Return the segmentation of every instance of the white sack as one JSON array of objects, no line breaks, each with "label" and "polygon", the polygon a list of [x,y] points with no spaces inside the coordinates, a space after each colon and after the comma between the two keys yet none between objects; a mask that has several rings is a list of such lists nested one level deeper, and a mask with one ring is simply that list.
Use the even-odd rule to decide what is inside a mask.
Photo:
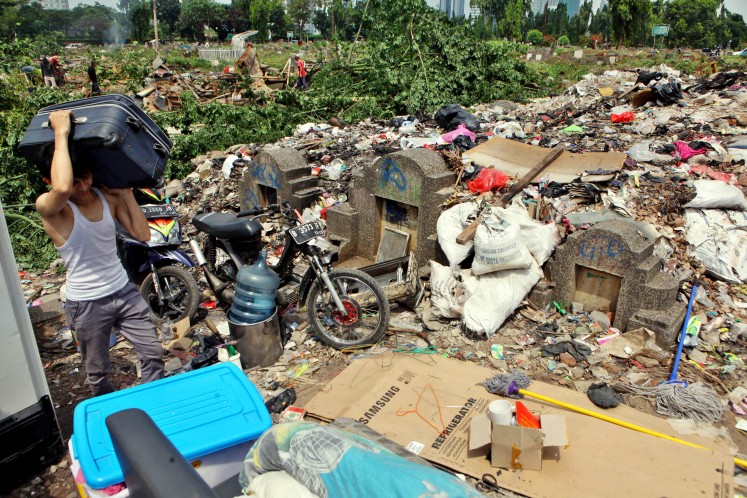
[{"label": "white sack", "polygon": [[519,226],[521,239],[533,257],[540,266],[544,264],[554,251],[557,245],[560,243],[561,237],[558,226],[554,223],[544,224],[531,218],[523,203],[516,198],[513,203],[503,210],[502,216],[510,222]]},{"label": "white sack", "polygon": [[273,471],[264,473],[254,477],[248,487],[248,490],[257,498],[285,498],[289,497],[300,498],[319,498],[319,497],[285,471]]},{"label": "white sack", "polygon": [[475,256],[472,266],[472,270],[475,275],[481,275],[496,271],[526,268],[530,267],[534,261],[531,254],[525,245],[519,232],[519,225],[505,219],[505,209],[493,209],[489,215],[485,215],[476,232],[474,239]]},{"label": "white sack", "polygon": [[747,209],[747,200],[741,190],[737,187],[718,180],[697,180],[690,183],[696,188],[696,197],[682,207],[688,208],[713,209],[738,209],[743,210]]},{"label": "white sack", "polygon": [[485,275],[465,279],[465,285],[471,294],[464,306],[463,323],[471,332],[492,337],[505,321],[521,303],[526,296],[542,276],[542,272],[538,264],[534,263],[529,268],[496,272]]},{"label": "white sack", "polygon": [[729,282],[738,283],[747,281],[747,219],[747,215],[740,211],[708,210],[687,209],[686,214],[686,226],[687,230],[686,239],[689,245],[689,251],[690,256],[701,262],[707,269],[717,277]]},{"label": "white sack", "polygon": [[463,307],[469,296],[461,280],[459,272],[430,260],[431,271],[430,278],[432,312],[436,317],[443,318],[457,318],[462,317]]},{"label": "white sack", "polygon": [[474,214],[477,209],[477,203],[471,202],[457,205],[452,207],[441,213],[438,219],[436,227],[439,245],[443,251],[452,267],[458,266],[469,254],[473,247],[473,242],[471,241],[464,245],[460,245],[455,241],[458,236],[470,223],[467,219],[470,215]]}]

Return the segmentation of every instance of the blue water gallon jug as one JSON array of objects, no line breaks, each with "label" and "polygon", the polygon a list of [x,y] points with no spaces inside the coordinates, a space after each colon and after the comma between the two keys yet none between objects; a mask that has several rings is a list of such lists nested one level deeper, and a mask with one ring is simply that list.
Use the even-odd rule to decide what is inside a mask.
[{"label": "blue water gallon jug", "polygon": [[256,262],[252,265],[243,268],[238,272],[233,302],[228,314],[229,320],[237,324],[251,324],[261,322],[271,317],[275,310],[275,303],[279,281],[279,276],[266,265],[266,251],[261,251]]}]

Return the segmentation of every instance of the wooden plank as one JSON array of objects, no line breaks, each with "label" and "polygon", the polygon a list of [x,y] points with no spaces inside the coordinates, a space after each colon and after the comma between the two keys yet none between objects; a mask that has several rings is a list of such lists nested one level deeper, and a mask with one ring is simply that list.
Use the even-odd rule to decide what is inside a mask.
[{"label": "wooden plank", "polygon": [[[505,207],[517,193],[521,191],[529,185],[533,179],[552,163],[565,149],[564,145],[560,144],[552,149],[541,161],[514,184],[508,190],[494,206],[501,207]],[[477,216],[479,217],[460,233],[456,240],[458,244],[463,245],[470,241],[474,238],[477,229],[482,220],[482,216]]]}]

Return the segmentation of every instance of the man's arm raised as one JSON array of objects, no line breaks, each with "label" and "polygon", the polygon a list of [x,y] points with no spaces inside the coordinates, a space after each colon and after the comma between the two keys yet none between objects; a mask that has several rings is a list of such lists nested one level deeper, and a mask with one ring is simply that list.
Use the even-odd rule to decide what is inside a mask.
[{"label": "man's arm raised", "polygon": [[39,196],[36,202],[36,209],[43,218],[53,216],[61,212],[72,194],[74,181],[73,176],[72,164],[68,147],[68,139],[71,128],[72,112],[67,110],[51,112],[49,119],[55,135],[54,152],[52,160],[49,182],[52,190]]}]

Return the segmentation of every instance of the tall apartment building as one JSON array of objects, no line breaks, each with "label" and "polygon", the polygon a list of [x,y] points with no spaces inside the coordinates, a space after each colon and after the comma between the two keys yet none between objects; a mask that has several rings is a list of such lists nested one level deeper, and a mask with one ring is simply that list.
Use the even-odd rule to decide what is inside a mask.
[{"label": "tall apartment building", "polygon": [[470,17],[479,15],[479,8],[470,6],[470,0],[426,0],[427,5],[446,13],[450,18],[457,17]]},{"label": "tall apartment building", "polygon": [[40,0],[40,4],[44,9],[67,10],[69,10],[69,5],[68,0]]},{"label": "tall apartment building", "polygon": [[[556,8],[560,0],[531,0],[531,4],[532,12],[535,13],[544,11],[546,5],[551,9]],[[567,5],[568,0],[564,1]]]}]

